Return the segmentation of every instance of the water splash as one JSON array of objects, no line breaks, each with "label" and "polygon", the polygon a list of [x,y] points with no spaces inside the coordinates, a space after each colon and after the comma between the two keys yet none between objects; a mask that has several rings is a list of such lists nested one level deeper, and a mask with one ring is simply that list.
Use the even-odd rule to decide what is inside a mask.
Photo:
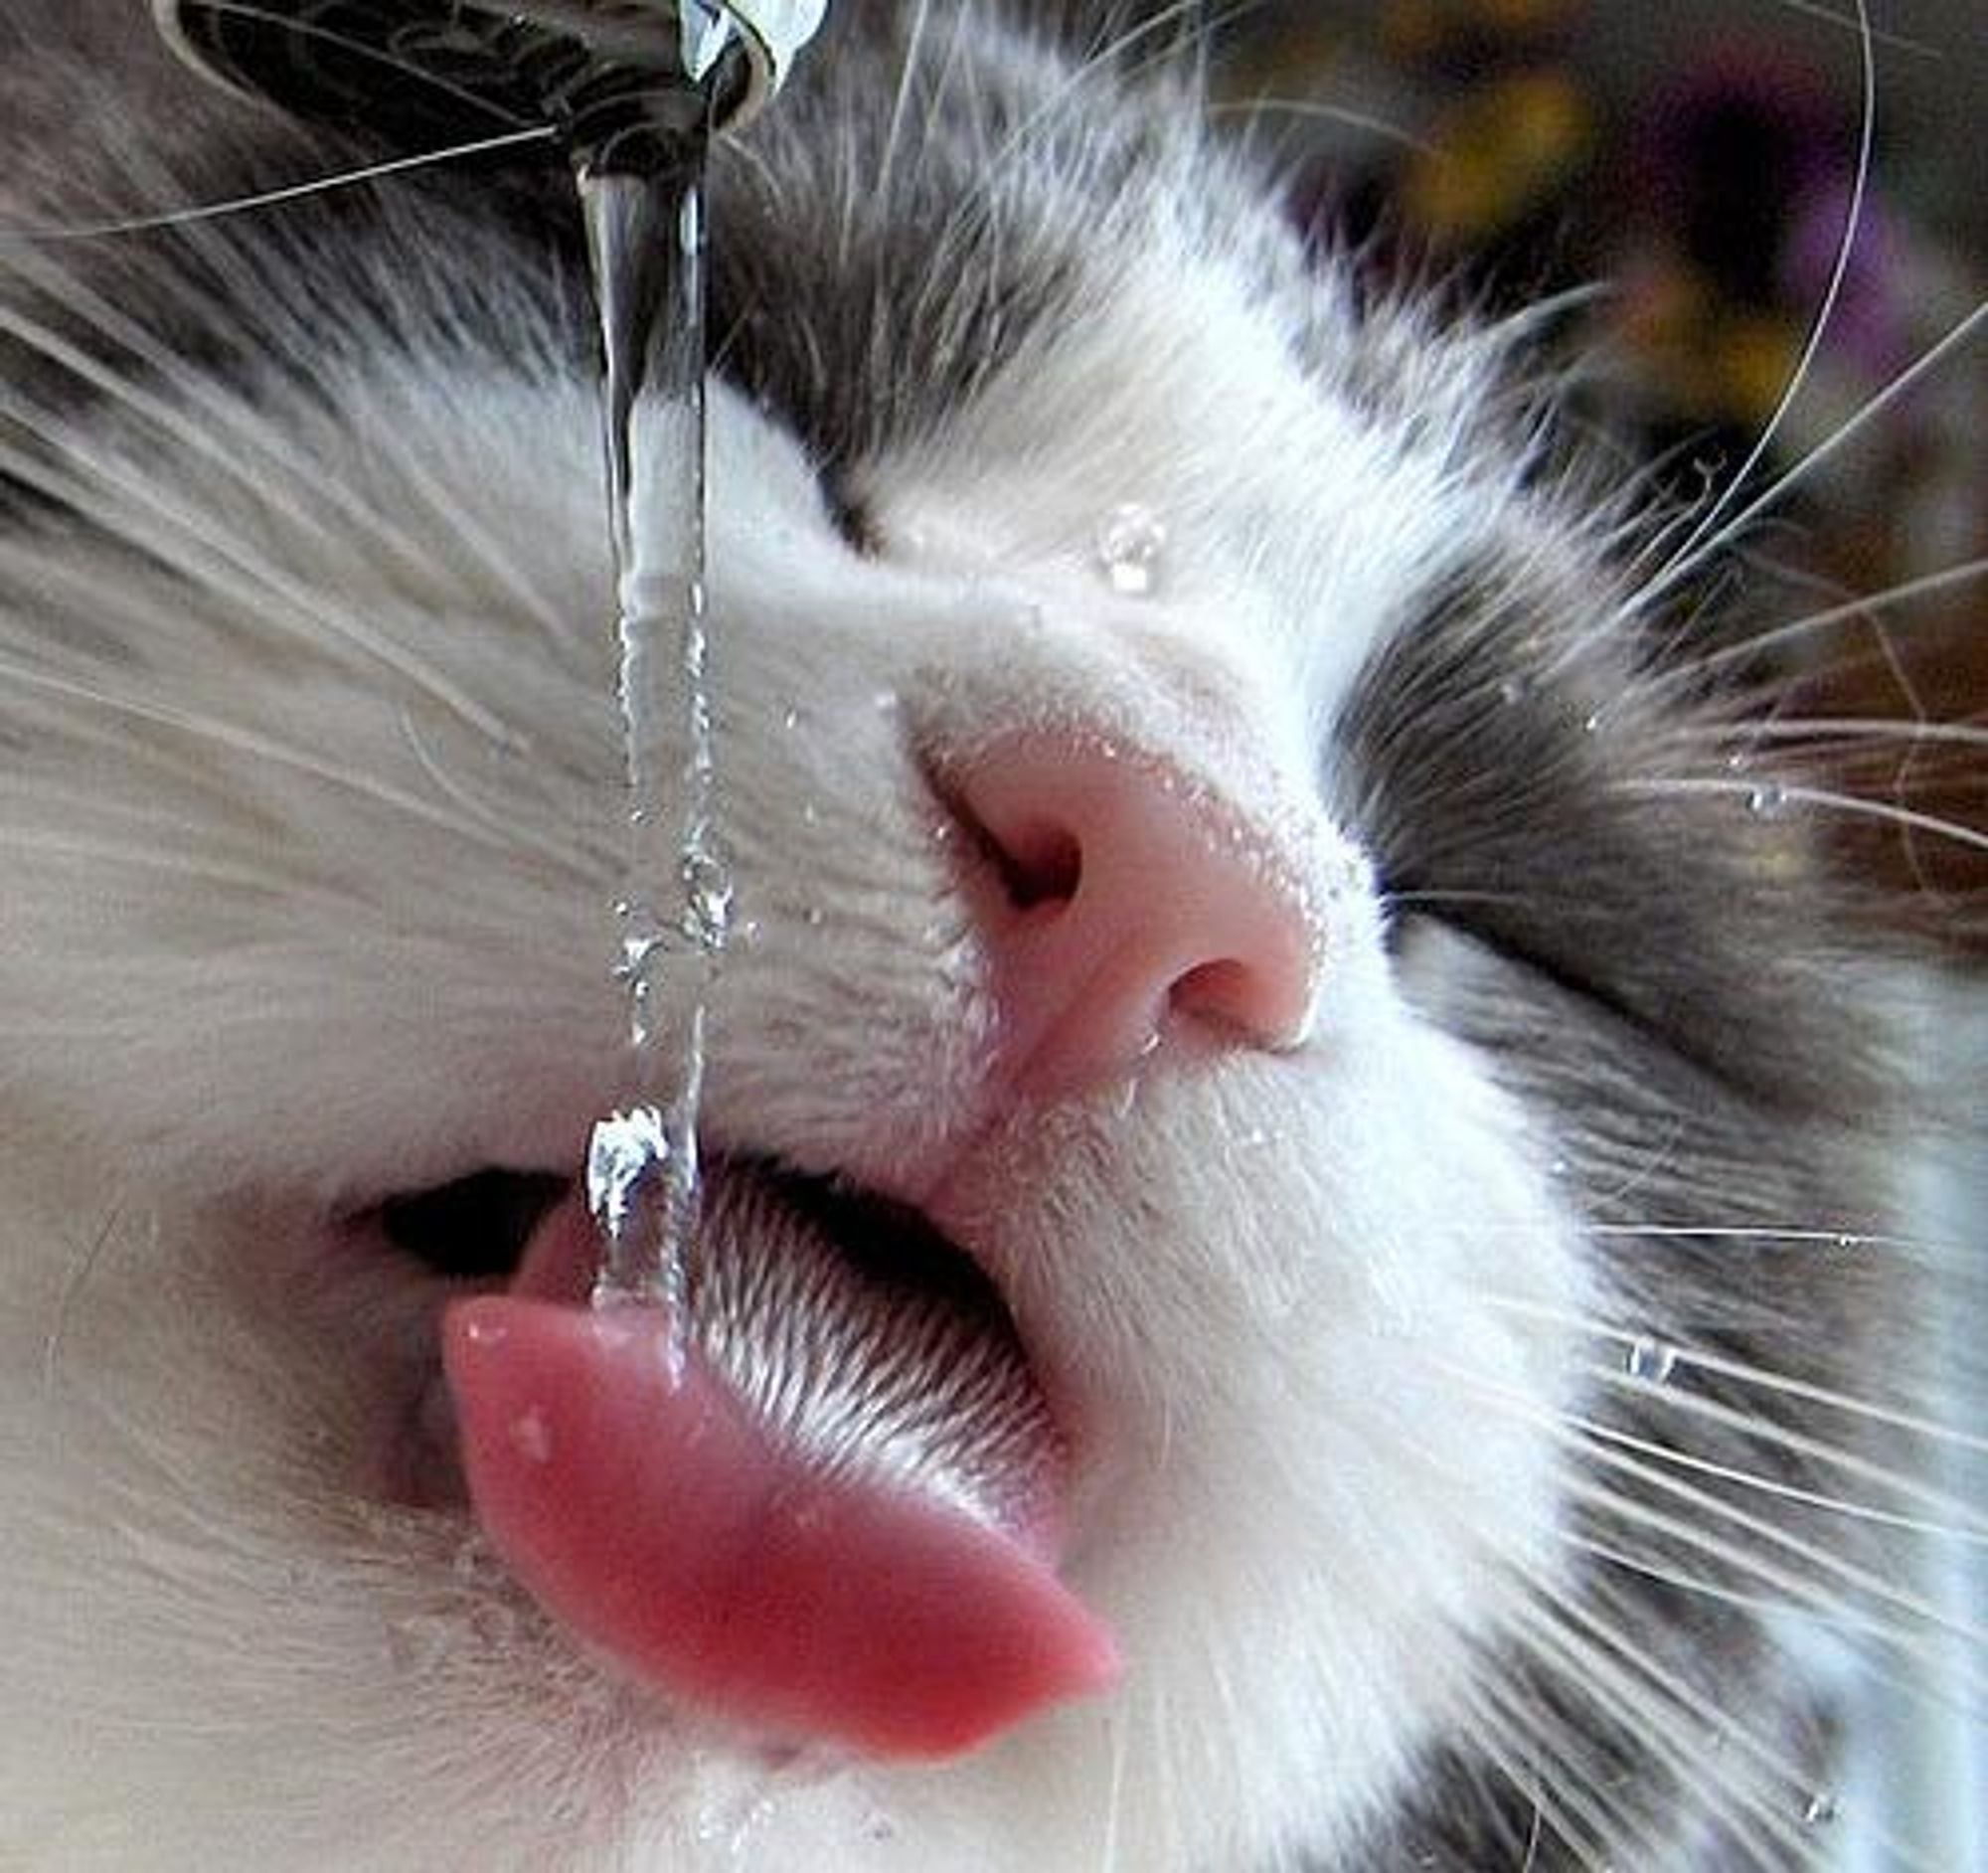
[{"label": "water splash", "polygon": [[1127,596],[1147,596],[1156,594],[1162,583],[1168,539],[1167,528],[1151,508],[1139,503],[1122,503],[1109,508],[1098,520],[1094,534],[1095,557],[1108,585],[1115,592]]},{"label": "water splash", "polygon": [[1628,1345],[1624,1360],[1624,1368],[1631,1378],[1652,1385],[1664,1385],[1672,1379],[1680,1361],[1677,1347],[1651,1335],[1639,1335]]}]

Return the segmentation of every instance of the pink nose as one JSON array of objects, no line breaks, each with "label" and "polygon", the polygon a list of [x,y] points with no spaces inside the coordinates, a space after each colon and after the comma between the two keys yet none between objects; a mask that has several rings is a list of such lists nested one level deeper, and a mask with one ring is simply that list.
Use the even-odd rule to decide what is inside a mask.
[{"label": "pink nose", "polygon": [[1004,887],[1004,901],[989,908],[987,937],[994,957],[1004,1053],[1019,1084],[1034,1092],[1072,1093],[1118,1078],[1153,1048],[1169,1015],[1197,1017],[1247,1045],[1285,1049],[1305,1038],[1322,935],[1296,881],[1280,868],[1272,845],[1228,808],[1164,765],[1097,739],[1028,734],[1001,743],[951,780],[954,809],[984,837]]}]

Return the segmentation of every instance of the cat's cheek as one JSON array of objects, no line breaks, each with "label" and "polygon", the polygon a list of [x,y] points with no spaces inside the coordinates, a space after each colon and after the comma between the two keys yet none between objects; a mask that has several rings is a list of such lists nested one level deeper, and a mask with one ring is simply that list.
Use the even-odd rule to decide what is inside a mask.
[{"label": "cat's cheek", "polygon": [[[1381,971],[1346,961],[1346,995],[1306,1047],[1278,1057],[1182,1049],[1119,1096],[1015,1124],[954,1194],[1005,1272],[1014,1307],[1081,1452],[1069,1578],[1114,1624],[1128,1663],[1119,1712],[1135,1729],[1165,1713],[1237,1778],[1262,1830],[1254,1848],[1354,1827],[1437,1727],[1463,1716],[1472,1665],[1504,1639],[1516,1608],[1563,1577],[1565,1491],[1556,1422],[1574,1404],[1566,1321],[1584,1304],[1575,1222],[1559,1199],[1547,1142],[1488,1081],[1477,1057],[1404,1007]],[[1209,1698],[1208,1634],[1220,1631],[1226,1657],[1248,1660],[1242,1707]],[[1294,1773],[1299,1757],[1335,1763],[1330,1788]]]}]

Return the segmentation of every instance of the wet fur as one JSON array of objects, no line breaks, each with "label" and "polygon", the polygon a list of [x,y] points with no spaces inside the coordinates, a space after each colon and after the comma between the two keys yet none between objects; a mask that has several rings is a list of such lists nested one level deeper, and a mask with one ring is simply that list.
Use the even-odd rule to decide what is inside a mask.
[{"label": "wet fur", "polygon": [[[786,1762],[648,1701],[567,1647],[453,1517],[392,1507],[380,1472],[419,1377],[439,1283],[382,1245],[377,1204],[489,1164],[568,1171],[619,1075],[610,953],[617,778],[587,317],[562,176],[521,163],[460,165],[162,233],[7,248],[0,325],[0,1860],[37,1867],[1301,1868],[1740,1867],[1801,1862],[1804,1804],[1829,1776],[1830,1692],[1755,1603],[1856,1600],[1842,1570],[1890,1566],[1864,1527],[1803,1503],[1858,1490],[1830,1448],[1894,1466],[1901,1455],[1775,1379],[1875,1402],[1913,1396],[1911,1258],[1895,1255],[1885,982],[1792,818],[1749,815],[1725,780],[1725,707],[1665,665],[1672,619],[1622,569],[1658,528],[1550,437],[1524,324],[1489,329],[1356,296],[1349,271],[1303,252],[1249,161],[1203,138],[1192,78],[1082,22],[852,4],[790,97],[718,165],[713,552],[727,808],[749,931],[718,988],[708,1125],[717,1143],[907,1190],[959,1153],[946,1218],[1002,1283],[1083,1452],[1070,1576],[1117,1624],[1132,1666],[1122,1694],[1046,1717],[963,1764],[912,1772]],[[1334,871],[1333,959],[1312,1041],[1294,1055],[1178,1033],[1127,1093],[1018,1108],[987,1080],[988,967],[929,778],[1014,727],[1075,722],[1159,753],[1287,852],[1358,847],[1365,875]],[[157,58],[135,5],[12,6],[0,27],[0,201],[15,226],[221,199],[349,167],[354,157],[207,94]],[[1149,500],[1173,529],[1160,599],[1113,599],[1090,563],[1099,506]]]}]

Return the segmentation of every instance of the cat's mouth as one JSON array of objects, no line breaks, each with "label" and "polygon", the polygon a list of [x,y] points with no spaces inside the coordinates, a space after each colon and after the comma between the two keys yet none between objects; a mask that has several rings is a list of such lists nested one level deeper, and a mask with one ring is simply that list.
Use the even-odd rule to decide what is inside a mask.
[{"label": "cat's mouth", "polygon": [[385,1207],[389,1237],[429,1245],[431,1261],[469,1284],[439,1324],[441,1360],[407,1428],[403,1492],[427,1504],[467,1503],[523,1583],[562,1622],[647,1680],[752,1727],[889,1754],[937,1755],[969,1746],[1044,1704],[1104,1683],[1116,1668],[1109,1637],[1054,1575],[1069,1453],[1007,1305],[983,1269],[918,1213],[891,1200],[739,1156],[708,1166],[681,1315],[659,1305],[590,1306],[599,1238],[581,1200],[557,1179],[492,1172]]}]

